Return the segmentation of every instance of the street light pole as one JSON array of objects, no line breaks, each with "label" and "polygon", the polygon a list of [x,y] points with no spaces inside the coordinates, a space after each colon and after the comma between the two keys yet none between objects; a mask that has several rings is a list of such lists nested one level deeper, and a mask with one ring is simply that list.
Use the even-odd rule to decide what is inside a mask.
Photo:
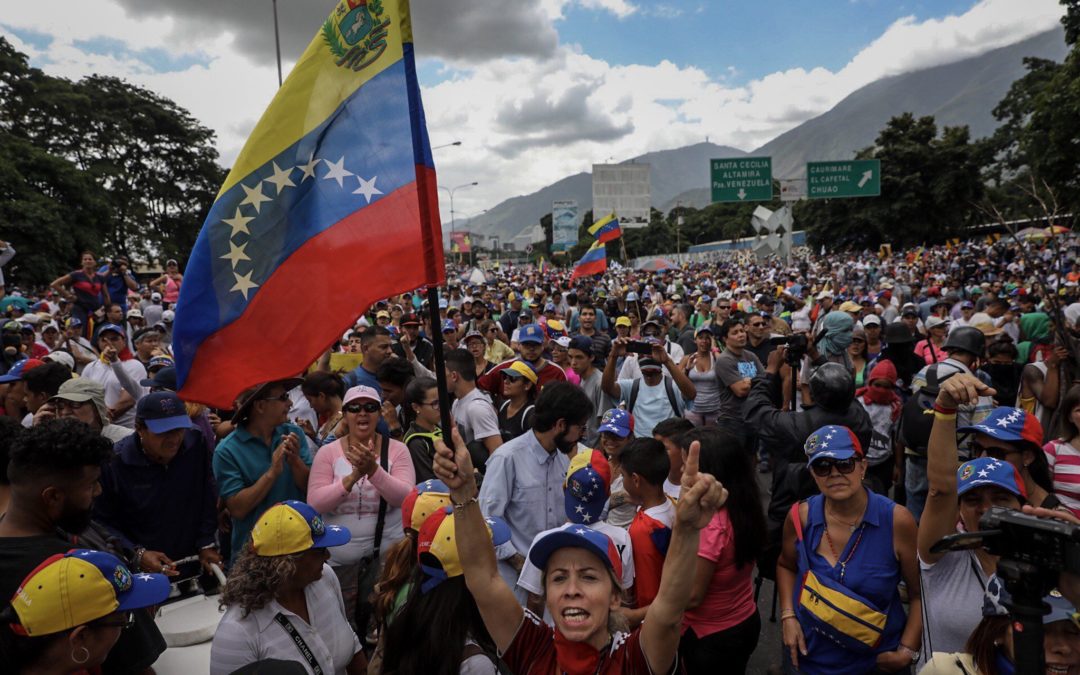
[{"label": "street light pole", "polygon": [[450,208],[452,224],[451,229],[452,234],[456,231],[456,227],[454,205],[454,194],[456,190],[478,185],[478,182],[473,182],[460,185],[450,188],[443,186],[438,186],[439,188],[448,191],[450,198]]}]

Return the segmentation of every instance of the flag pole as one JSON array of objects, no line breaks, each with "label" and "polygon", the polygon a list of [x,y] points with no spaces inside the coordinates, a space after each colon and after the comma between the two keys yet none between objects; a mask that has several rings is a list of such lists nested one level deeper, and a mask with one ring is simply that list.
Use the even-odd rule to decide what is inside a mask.
[{"label": "flag pole", "polygon": [[432,338],[434,357],[434,368],[436,376],[438,397],[440,408],[440,420],[444,438],[449,442],[451,430],[450,402],[447,386],[444,352],[444,345],[441,327],[440,309],[438,302],[438,287],[430,284],[427,289],[427,297],[430,322],[432,330]]},{"label": "flag pole", "polygon": [[278,22],[277,5],[277,0],[272,0],[273,15],[274,21],[275,43],[276,53],[277,71],[279,84],[279,88],[281,87],[283,82],[281,60],[280,43]]}]

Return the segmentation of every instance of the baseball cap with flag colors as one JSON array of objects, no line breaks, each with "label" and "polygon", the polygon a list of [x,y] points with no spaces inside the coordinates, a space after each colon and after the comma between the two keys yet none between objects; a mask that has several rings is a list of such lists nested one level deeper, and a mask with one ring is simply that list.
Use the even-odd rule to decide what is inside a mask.
[{"label": "baseball cap with flag colors", "polygon": [[[463,570],[458,551],[452,505],[438,510],[427,518],[420,527],[417,542],[418,562],[424,578],[421,588],[423,593],[429,592],[445,579],[463,575]],[[510,541],[510,527],[500,518],[488,516],[485,520],[494,547]]]},{"label": "baseball cap with flag colors", "polygon": [[970,490],[990,485],[999,487],[1008,491],[1026,501],[1027,497],[1023,482],[1016,468],[1009,462],[989,457],[983,457],[971,460],[962,464],[957,471],[957,495],[963,495]]},{"label": "baseball cap with flag colors", "polygon": [[1025,442],[1042,448],[1043,429],[1037,417],[1028,414],[1022,410],[1011,407],[999,407],[992,410],[989,415],[978,424],[958,428],[957,433],[974,432],[980,432],[1001,441],[1012,442]]},{"label": "baseball cap with flag colors", "polygon": [[451,505],[448,487],[439,479],[430,479],[416,485],[406,497],[401,506],[403,525],[403,529],[419,531],[424,521],[432,514],[441,509]]},{"label": "baseball cap with flag colors", "polygon": [[603,415],[597,431],[612,433],[621,438],[625,438],[633,433],[634,425],[634,420],[632,415],[628,412],[620,408],[615,408],[607,410]]},{"label": "baseball cap with flag colors", "polygon": [[550,532],[534,542],[528,554],[530,562],[538,568],[544,570],[552,554],[559,549],[570,547],[582,548],[592,553],[600,559],[606,567],[612,570],[617,578],[622,578],[622,564],[620,555],[614,543],[607,535],[583,525],[577,527],[561,528]]},{"label": "baseball cap with flag colors", "polygon": [[842,460],[854,457],[862,457],[864,453],[858,439],[852,431],[846,427],[838,425],[826,425],[813,432],[807,439],[804,445],[804,450],[808,458],[808,464],[813,464],[816,460],[827,458]]},{"label": "baseball cap with flag colors", "polygon": [[339,526],[325,525],[320,515],[308,504],[295,500],[287,500],[274,505],[265,511],[256,522],[252,534],[252,545],[256,554],[263,557],[270,557],[299,553],[314,548],[322,548],[344,545],[351,540],[350,530]]},{"label": "baseball cap with flag colors", "polygon": [[57,554],[46,559],[26,577],[10,601],[18,621],[10,626],[17,634],[34,637],[58,633],[102,618],[116,612],[125,612],[158,604],[168,597],[170,590],[168,579],[164,575],[141,573],[133,576],[120,559],[109,553],[84,549],[74,549],[65,554]]},{"label": "baseball cap with flag colors", "polygon": [[587,524],[599,521],[610,492],[611,474],[609,463],[602,453],[595,450],[580,452],[574,456],[569,465],[564,484],[564,499],[566,516],[571,522]]}]

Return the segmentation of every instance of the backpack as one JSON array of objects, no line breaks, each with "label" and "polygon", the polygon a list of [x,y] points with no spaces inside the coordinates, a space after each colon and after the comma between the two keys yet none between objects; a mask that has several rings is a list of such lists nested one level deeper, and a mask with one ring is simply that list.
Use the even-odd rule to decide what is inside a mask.
[{"label": "backpack", "polygon": [[[667,396],[670,405],[675,416],[679,416],[679,409],[672,379],[668,376],[664,376],[664,383]],[[640,390],[641,379],[636,379],[632,385],[629,400],[627,406],[627,412],[632,415]]]},{"label": "backpack", "polygon": [[898,432],[899,438],[905,447],[921,456],[926,456],[929,438],[934,422],[934,416],[926,411],[932,411],[934,403],[939,392],[941,382],[956,373],[951,373],[941,380],[938,379],[938,365],[934,364],[927,369],[926,384],[907,400],[902,407]]}]

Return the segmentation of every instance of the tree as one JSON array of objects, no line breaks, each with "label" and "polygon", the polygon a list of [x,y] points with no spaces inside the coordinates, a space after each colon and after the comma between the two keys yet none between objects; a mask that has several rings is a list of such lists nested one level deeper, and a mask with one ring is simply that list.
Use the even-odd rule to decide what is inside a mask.
[{"label": "tree", "polygon": [[917,118],[910,112],[891,118],[872,146],[857,153],[857,159],[879,158],[882,163],[881,196],[876,198],[815,200],[800,202],[795,211],[795,220],[806,227],[811,245],[877,247],[883,241],[900,246],[943,240],[974,223],[976,211],[973,206],[984,194],[981,172],[982,146],[972,143],[968,127],[947,127],[939,134],[933,116]]},{"label": "tree", "polygon": [[[0,130],[10,136],[5,146],[29,153],[24,143],[61,161],[92,182],[105,209],[93,230],[81,232],[86,223],[69,221],[59,238],[68,241],[94,241],[110,255],[122,253],[143,260],[187,257],[226,173],[218,164],[213,134],[172,101],[117,78],[94,76],[75,82],[49,76],[29,66],[25,57],[0,37]],[[36,210],[12,208],[11,213],[31,218]],[[82,183],[65,172],[64,184],[71,187]],[[18,173],[18,167],[10,167],[9,178]],[[23,243],[12,237],[17,249]]]}]

